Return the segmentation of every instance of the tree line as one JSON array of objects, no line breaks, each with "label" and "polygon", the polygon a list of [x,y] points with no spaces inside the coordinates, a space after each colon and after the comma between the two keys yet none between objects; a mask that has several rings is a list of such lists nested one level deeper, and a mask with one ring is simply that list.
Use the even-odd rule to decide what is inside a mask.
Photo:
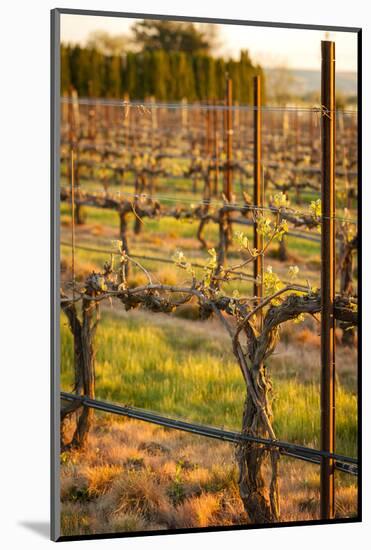
[{"label": "tree line", "polygon": [[254,65],[246,50],[242,50],[238,60],[216,57],[204,52],[171,51],[162,49],[146,50],[113,55],[106,55],[94,47],[82,47],[78,45],[61,45],[61,93],[67,95],[72,85],[80,97],[99,97],[122,98],[126,95],[134,99],[143,99],[153,96],[160,101],[178,101],[184,99],[190,101],[215,100],[224,100],[227,76],[233,80],[233,97],[235,101],[248,104],[253,102],[252,76],[261,74],[262,82],[262,100],[265,101],[265,83],[263,69],[258,65]]}]

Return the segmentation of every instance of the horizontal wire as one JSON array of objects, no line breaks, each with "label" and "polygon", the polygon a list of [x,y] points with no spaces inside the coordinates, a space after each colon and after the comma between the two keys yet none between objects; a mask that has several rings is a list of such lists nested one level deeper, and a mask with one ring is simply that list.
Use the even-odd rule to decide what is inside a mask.
[{"label": "horizontal wire", "polygon": [[[115,165],[115,161],[105,161],[95,162],[88,158],[82,158],[79,162],[81,167],[85,167],[98,169],[102,168],[114,171],[122,170],[133,173],[147,170],[151,175],[151,170],[148,166],[138,167],[131,165]],[[278,167],[276,161],[268,162],[264,164],[266,168],[275,172],[285,172],[289,171],[298,174],[306,174],[308,178],[312,178],[316,181],[321,173],[320,167],[291,167],[293,168]],[[181,178],[190,180],[198,175],[201,180],[203,173],[198,169],[191,173],[187,173],[186,170],[192,169],[192,166],[184,166],[185,172],[179,174],[167,172],[165,167],[156,167],[152,175],[162,178]],[[233,162],[232,170],[243,173],[248,178],[252,178],[254,162],[247,158],[240,158]],[[203,158],[189,155],[164,155],[159,160],[166,159],[199,160],[216,161],[216,157],[207,157]],[[338,170],[334,173],[337,178],[356,178],[359,173],[353,170],[348,171]],[[308,181],[300,182],[290,184],[293,190],[304,183],[312,185],[316,182]],[[268,175],[268,184],[287,185],[283,182],[272,181]],[[219,170],[224,171],[226,162],[219,162]],[[62,162],[68,161],[69,155],[65,154],[60,157]],[[129,154],[135,154],[135,150],[128,150]],[[88,152],[88,149],[82,149],[82,153]],[[144,154],[152,156],[150,152],[146,151]],[[318,183],[318,191],[320,191],[320,187]],[[102,154],[101,150],[96,153]],[[245,182],[234,182],[236,184]],[[159,169],[159,173],[155,172]],[[211,168],[215,171],[214,167]]]},{"label": "horizontal wire", "polygon": [[[139,199],[146,199],[179,203],[185,202],[197,206],[218,206],[235,207],[250,211],[264,211],[272,213],[276,213],[280,210],[273,208],[242,203],[232,202],[225,203],[221,201],[216,201],[205,199],[194,200],[185,198],[178,198],[162,195],[156,195],[132,193],[121,191],[114,191],[109,193],[108,198],[113,195],[133,198],[134,200]],[[357,220],[349,218],[344,218],[336,216],[331,217],[327,216],[319,216],[313,220],[321,223],[322,220],[333,220],[345,223],[358,224]],[[295,210],[287,211],[287,215],[306,216],[311,215],[307,212]],[[90,193],[97,198],[104,198],[107,194],[103,191],[90,191]],[[68,189],[67,185],[62,185],[61,188]],[[285,212],[281,212],[282,216],[285,217]],[[79,191],[77,190],[77,200]],[[89,191],[82,191],[88,193]]]},{"label": "horizontal wire", "polygon": [[[125,154],[142,157],[146,155],[153,157],[157,160],[169,160],[173,159],[211,161],[219,160],[219,168],[225,166],[227,160],[220,159],[220,156],[217,157],[203,154],[198,155],[167,153],[156,153],[148,145],[146,149],[143,146],[141,154],[136,148],[125,148]],[[276,171],[288,171],[298,173],[308,174],[308,176],[316,177],[322,173],[318,162],[311,166],[296,166],[288,168],[280,165],[279,161],[271,160],[267,160],[263,167]],[[104,145],[100,144],[92,148],[78,144],[77,147],[80,152],[85,154],[91,152],[101,155],[107,153],[113,155],[120,155],[118,161],[123,159],[122,152],[119,147],[110,149],[103,149]],[[246,171],[255,165],[254,161],[248,157],[239,157],[232,161],[232,170],[241,171],[241,168]],[[107,161],[101,160],[96,162],[88,158],[83,158],[79,160],[82,167],[91,161],[98,170],[102,165],[106,168],[110,168],[110,163],[115,161]],[[335,177],[357,177],[359,172],[349,169],[344,170],[338,168],[335,172]],[[111,170],[122,169],[130,172],[138,169],[132,166],[116,166],[112,165]],[[61,156],[61,161],[65,161],[69,159],[69,154],[66,153]],[[193,175],[197,175],[197,171],[192,174],[181,174],[180,176],[189,178]],[[64,141],[61,146],[66,148],[70,146],[69,141]],[[165,176],[159,174],[158,177],[177,177],[176,173]],[[297,164],[296,158],[293,158],[290,163]],[[295,189],[296,183],[291,186]],[[247,175],[251,177],[252,173]],[[243,166],[244,163],[248,166]]]},{"label": "horizontal wire", "polygon": [[[100,98],[80,98],[76,99],[64,96],[61,96],[61,102],[65,104],[98,105],[121,107],[138,107],[144,109],[155,109],[159,108],[176,109],[195,109],[213,111],[213,110],[220,111],[226,110],[237,111],[255,111],[257,110],[269,112],[308,112],[322,114],[323,110],[320,106],[308,107],[276,107],[274,106],[270,107],[266,106],[258,107],[251,105],[222,105],[187,103],[147,102],[138,100],[130,101]],[[326,109],[325,114],[330,113],[349,114],[354,115],[358,114],[358,110],[330,110]]]},{"label": "horizontal wire", "polygon": [[[114,250],[90,247],[85,245],[75,245],[75,249],[91,252],[103,254],[111,254],[117,256],[121,256],[120,252]],[[163,263],[174,264],[174,261],[168,258],[157,257],[155,256],[149,256],[129,253],[131,254],[128,256],[137,259],[144,259],[150,261],[158,261],[159,263]],[[65,246],[71,248],[72,246],[72,242],[60,241],[60,246]],[[205,267],[200,264],[196,264],[192,263],[191,265],[194,267]],[[69,283],[65,280],[65,284]]]},{"label": "horizontal wire", "polygon": [[231,442],[236,444],[246,442],[261,444],[273,448],[278,448],[284,452],[289,451],[290,455],[303,460],[315,458],[319,459],[326,458],[337,460],[348,465],[358,466],[357,459],[335,453],[331,453],[311,448],[282,441],[263,438],[225,429],[190,422],[178,419],[166,417],[148,410],[125,405],[120,405],[109,403],[95,399],[65,392],[61,392],[61,398],[68,401],[80,401],[82,405],[102,411],[129,417],[175,429],[198,435]]},{"label": "horizontal wire", "polygon": [[[154,130],[150,127],[142,125],[137,125],[126,132],[122,131],[121,133],[115,132],[116,128],[122,130],[122,122],[111,125],[109,129],[110,135],[106,136],[107,140],[112,139],[113,132],[117,135],[114,137],[124,138],[141,136],[146,135],[147,139],[153,137],[154,141],[161,134],[168,134],[171,132],[177,132],[178,137],[187,138],[201,133],[205,140],[205,125],[195,125],[192,129],[180,128],[178,122],[173,125],[167,125],[159,124],[159,127]],[[287,140],[293,140],[293,134],[287,136],[283,131],[268,127],[262,126],[262,135],[268,134],[268,136],[273,136],[273,141],[279,138]],[[251,126],[239,125],[232,130],[235,137],[241,135],[247,135],[251,136],[252,130]],[[309,148],[312,142],[306,141],[310,136],[310,129],[301,128],[301,134],[304,139],[298,142],[299,147],[306,146]],[[96,134],[99,138],[86,135],[81,137],[83,139],[95,140],[99,139],[101,130],[107,131],[107,128],[103,126],[98,130]],[[345,138],[347,147],[357,148],[357,140],[352,141]],[[219,127],[218,132],[221,143],[223,134],[223,129]],[[68,131],[68,123],[65,123],[66,128],[62,130],[66,135]],[[318,135],[315,136],[315,139],[320,140],[320,134],[318,130]],[[266,142],[262,146],[267,147],[271,144]],[[253,141],[250,137],[249,145],[253,144]],[[336,145],[342,146],[339,139]]]},{"label": "horizontal wire", "polygon": [[[318,458],[300,455],[299,453],[294,453],[289,451],[281,450],[281,454],[285,456],[290,458],[294,458],[308,462],[313,464],[320,465],[322,459]],[[334,465],[335,469],[344,473],[347,473],[351,475],[358,476],[358,469],[355,465],[348,464],[335,460]]]},{"label": "horizontal wire", "polygon": [[[219,160],[219,168],[223,171],[226,161],[214,156],[204,155],[184,155],[171,153],[167,154],[155,154],[149,147],[140,154],[136,149],[125,149],[125,154],[136,156],[142,158],[144,154],[153,157],[157,160],[169,160],[173,159],[211,161]],[[296,166],[288,168],[285,166],[280,166],[278,161],[272,160],[264,163],[264,167],[275,172],[285,172],[289,171],[299,174],[307,174],[308,178],[313,177],[315,180],[321,174],[321,170],[319,166]],[[86,166],[98,169],[102,167],[113,170],[124,170],[127,172],[132,172],[139,171],[147,167],[137,168],[132,165],[119,165],[115,166],[115,161],[107,160],[94,161],[88,158],[81,158],[79,162],[82,167]],[[232,170],[243,173],[245,172],[246,177],[252,177],[252,173],[246,173],[256,164],[248,157],[240,157],[233,161]],[[358,178],[358,172],[350,169],[338,169],[334,172],[337,178]],[[181,177],[185,179],[191,179],[192,176],[201,175],[199,170],[191,174],[152,174],[160,178],[172,178]],[[108,150],[100,150],[99,145],[93,149],[78,145],[78,150],[84,154],[91,152],[102,156]],[[108,151],[108,154],[114,155],[122,155],[119,148]],[[60,156],[62,162],[67,161],[70,156],[67,152]],[[303,182],[299,182],[290,184],[295,191],[297,185]],[[61,147],[68,147],[70,143],[64,142]],[[118,161],[122,161],[124,157],[118,156]],[[269,179],[268,184],[276,184]],[[290,163],[297,164],[294,158]],[[162,167],[158,169],[166,171]],[[186,166],[184,169],[191,168]]]},{"label": "horizontal wire", "polygon": [[[83,294],[83,290],[86,285],[82,282],[78,282],[71,280],[65,280],[61,283],[66,287],[73,287],[74,284],[80,285],[81,292],[78,286],[75,287],[76,292]],[[249,301],[257,303],[262,302],[266,299],[257,297],[259,296],[246,297],[247,296],[238,298],[238,301],[247,302]],[[254,276],[247,273],[243,273],[243,276],[253,283],[256,280]],[[67,301],[76,302],[81,300],[83,298],[75,298],[64,297],[62,301]],[[308,291],[308,287],[303,285],[298,285],[295,287],[301,287],[300,290],[302,293]],[[204,269],[206,267],[205,265],[197,264],[190,262],[191,266]],[[105,296],[111,299],[117,297],[117,295],[109,294]],[[289,286],[293,282],[282,280],[281,282]],[[133,255],[131,254],[127,257],[131,258],[133,257],[140,258],[144,258],[138,255]],[[186,290],[178,290],[178,294],[187,294]],[[126,291],[129,295],[131,290],[136,289],[135,288],[131,289],[127,289]],[[111,255],[121,255],[118,253],[112,252]],[[155,259],[160,262],[163,261],[158,258]],[[237,275],[242,272],[233,272]],[[150,291],[147,289],[142,289],[145,291]],[[63,272],[67,272],[66,268]],[[175,266],[174,262],[170,262],[174,265]],[[231,296],[230,299],[234,299]],[[229,296],[225,296],[226,298]]]},{"label": "horizontal wire", "polygon": [[[129,253],[129,258],[139,259],[147,261],[151,261],[175,265],[174,260],[167,258],[152,256],[137,254]],[[121,253],[109,249],[105,249],[95,248],[83,245],[75,245],[74,249],[103,254],[108,254],[116,256],[121,256]],[[196,268],[203,269],[205,268],[205,265],[195,262],[190,262],[191,266]],[[72,244],[61,240],[60,245],[72,248]],[[252,281],[256,279],[254,276],[247,273],[243,273],[244,277],[251,279]],[[72,281],[64,281],[65,285],[74,283]],[[291,283],[288,281],[281,281],[286,284]],[[255,299],[259,301],[259,297]]]}]

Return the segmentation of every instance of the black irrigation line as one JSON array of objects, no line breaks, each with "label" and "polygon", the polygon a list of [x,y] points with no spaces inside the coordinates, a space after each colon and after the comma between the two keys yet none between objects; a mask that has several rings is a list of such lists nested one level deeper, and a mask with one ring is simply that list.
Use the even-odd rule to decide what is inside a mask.
[{"label": "black irrigation line", "polygon": [[358,476],[358,463],[357,459],[338,454],[321,451],[303,446],[277,440],[274,440],[243,434],[239,432],[189,422],[163,416],[147,410],[125,405],[117,405],[94,399],[87,397],[81,396],[61,391],[61,398],[67,401],[80,401],[82,405],[98,410],[144,421],[169,428],[187,432],[202,436],[229,442],[236,444],[240,442],[249,442],[266,445],[268,447],[279,448],[282,454],[286,456],[309,462],[316,464],[320,464],[322,458],[332,458],[335,462],[335,468],[343,472]]}]

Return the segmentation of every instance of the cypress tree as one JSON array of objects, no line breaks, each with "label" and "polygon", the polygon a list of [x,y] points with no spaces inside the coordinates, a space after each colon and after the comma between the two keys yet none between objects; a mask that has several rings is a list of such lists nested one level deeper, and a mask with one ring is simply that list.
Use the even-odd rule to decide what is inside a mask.
[{"label": "cypress tree", "polygon": [[90,65],[91,69],[89,77],[90,84],[89,93],[92,97],[100,97],[103,95],[104,67],[103,63],[104,59],[103,55],[93,48],[90,52]]},{"label": "cypress tree", "polygon": [[136,64],[137,66],[136,59],[136,54],[128,52],[126,59],[126,91],[129,95],[130,98],[134,98],[136,94],[136,85],[137,77]]},{"label": "cypress tree", "polygon": [[71,81],[70,68],[70,47],[62,45],[61,50],[61,93],[67,93],[70,88]]},{"label": "cypress tree", "polygon": [[169,55],[162,50],[157,50],[152,53],[152,65],[151,69],[152,73],[152,81],[153,85],[151,90],[151,94],[155,96],[156,99],[160,101],[164,101],[171,97],[171,90],[168,89],[171,84],[171,76],[169,59]]},{"label": "cypress tree", "polygon": [[107,81],[106,96],[114,98],[120,98],[122,90],[121,87],[121,60],[120,56],[116,55],[107,58]]},{"label": "cypress tree", "polygon": [[222,58],[218,58],[216,62],[216,93],[217,99],[221,100],[224,99],[225,93],[226,68],[224,60]]},{"label": "cypress tree", "polygon": [[82,48],[78,46],[61,46],[61,91],[66,93],[71,85],[76,89],[80,97],[87,96],[120,98],[127,92],[131,98],[143,99],[153,95],[162,101],[188,99],[188,101],[203,100],[213,97],[222,100],[225,96],[225,84],[227,72],[233,81],[234,99],[239,102],[251,104],[253,99],[252,78],[253,74],[260,74],[262,78],[262,98],[265,102],[265,82],[264,73],[260,65],[254,66],[247,51],[241,51],[240,59],[236,61],[230,59],[226,61],[222,58],[215,58],[204,53],[156,49],[135,53],[129,51],[123,59],[119,55],[106,56],[92,48]]}]

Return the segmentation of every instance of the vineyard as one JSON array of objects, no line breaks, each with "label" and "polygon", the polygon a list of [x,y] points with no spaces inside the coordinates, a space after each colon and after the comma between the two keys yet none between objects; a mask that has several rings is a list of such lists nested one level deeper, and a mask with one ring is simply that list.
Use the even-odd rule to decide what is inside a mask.
[{"label": "vineyard", "polygon": [[357,364],[358,285],[357,268],[358,200],[357,111],[335,108],[334,77],[327,72],[326,57],[332,43],[323,41],[322,105],[292,107],[268,106],[262,100],[262,83],[259,74],[250,80],[252,105],[235,100],[232,78],[225,79],[225,98],[202,101],[163,101],[152,96],[144,100],[80,97],[72,86],[61,99],[60,195],[61,321],[61,522],[63,535],[175,529],[358,517]]}]

